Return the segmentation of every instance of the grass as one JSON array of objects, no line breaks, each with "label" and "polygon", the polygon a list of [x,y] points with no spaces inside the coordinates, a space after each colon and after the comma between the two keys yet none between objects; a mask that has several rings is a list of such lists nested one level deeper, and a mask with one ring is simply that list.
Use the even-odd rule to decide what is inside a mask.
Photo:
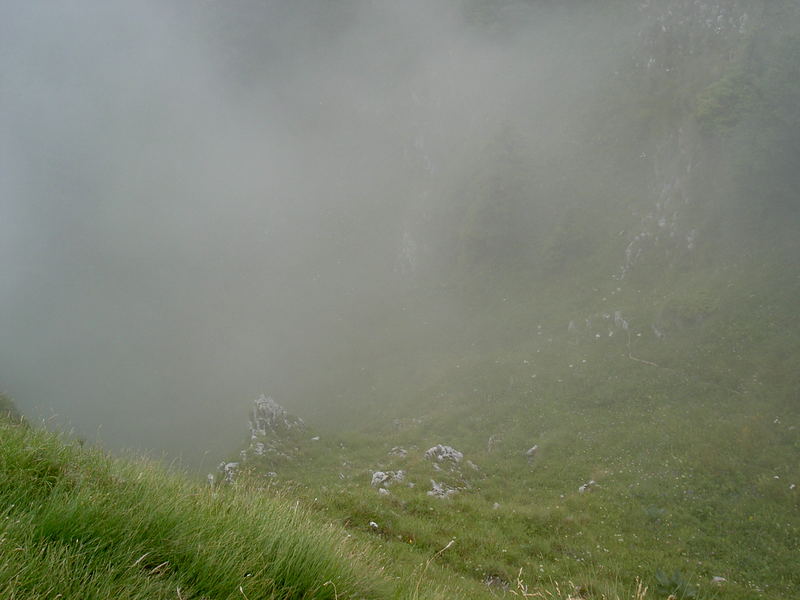
[{"label": "grass", "polygon": [[[796,457],[800,442],[800,425],[794,375],[788,365],[797,354],[795,327],[785,317],[796,283],[741,263],[736,279],[724,270],[694,273],[638,292],[623,283],[613,302],[629,319],[631,337],[599,316],[587,330],[584,311],[578,302],[535,315],[524,307],[500,302],[486,319],[488,332],[499,322],[514,322],[518,333],[500,332],[497,345],[485,334],[478,349],[464,343],[462,355],[441,355],[426,375],[394,391],[406,400],[351,435],[319,431],[320,441],[300,440],[296,461],[279,466],[275,486],[285,486],[328,519],[339,521],[358,539],[378,541],[391,560],[388,569],[395,575],[416,568],[455,539],[424,574],[433,584],[460,591],[458,597],[495,597],[512,594],[521,568],[531,597],[631,598],[646,592],[649,598],[781,599],[798,594],[800,579],[794,567],[800,547],[800,495],[790,484],[800,481]],[[436,471],[422,453],[436,443],[452,444],[480,468]],[[405,470],[407,479],[382,496],[369,484],[373,470]],[[667,306],[679,303],[683,312],[659,340],[650,328]],[[425,495],[432,479],[461,489],[447,501]],[[466,335],[480,336],[482,324],[476,315]],[[249,464],[257,474],[271,468],[255,459]],[[409,451],[405,458],[388,454],[397,445]],[[524,452],[538,443],[537,457],[529,461]],[[598,482],[587,493],[577,489],[590,480]],[[569,320],[582,324],[578,333],[568,331]]]},{"label": "grass", "polygon": [[298,502],[242,481],[234,486],[214,487],[196,484],[156,463],[138,459],[121,460],[4,419],[0,424],[0,595],[9,599],[101,598],[132,599],[318,599],[433,597],[428,583],[390,581],[383,575],[377,548],[354,542],[342,528],[328,525],[305,509]]}]

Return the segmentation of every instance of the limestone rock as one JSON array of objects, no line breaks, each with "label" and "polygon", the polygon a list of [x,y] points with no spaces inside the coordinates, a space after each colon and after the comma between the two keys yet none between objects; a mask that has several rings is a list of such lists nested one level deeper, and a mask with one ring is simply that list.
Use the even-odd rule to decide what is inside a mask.
[{"label": "limestone rock", "polygon": [[454,465],[460,463],[463,459],[463,453],[450,446],[439,444],[425,451],[424,457],[429,460],[434,460],[440,463],[449,462]]},{"label": "limestone rock", "polygon": [[254,406],[251,411],[250,420],[251,439],[255,440],[260,436],[266,436],[270,434],[280,433],[292,430],[301,430],[306,427],[302,419],[291,415],[280,405],[273,398],[262,395],[254,401]]},{"label": "limestone rock", "polygon": [[233,483],[239,466],[239,462],[229,462],[227,463],[223,462],[219,464],[218,470],[223,474],[224,482],[229,483]]},{"label": "limestone rock", "polygon": [[434,480],[431,480],[432,489],[427,492],[427,495],[430,496],[442,499],[446,499],[455,494],[458,493],[458,490],[444,483],[439,483]]},{"label": "limestone rock", "polygon": [[374,487],[378,487],[387,488],[393,484],[402,482],[405,478],[405,473],[402,469],[398,471],[376,471],[372,473],[371,485]]}]

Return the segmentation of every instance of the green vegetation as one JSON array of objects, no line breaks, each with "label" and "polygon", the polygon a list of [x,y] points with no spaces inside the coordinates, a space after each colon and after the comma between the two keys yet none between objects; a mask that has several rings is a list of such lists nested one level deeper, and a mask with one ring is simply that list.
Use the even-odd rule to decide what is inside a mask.
[{"label": "green vegetation", "polygon": [[[598,327],[568,332],[566,313],[556,313],[561,327],[539,326],[506,308],[524,333],[517,341],[453,360],[419,389],[414,381],[405,385],[406,402],[360,434],[309,433],[293,463],[253,457],[246,462],[257,475],[275,469],[274,485],[292,490],[325,516],[339,521],[357,537],[381,540],[398,574],[455,540],[426,576],[447,587],[463,578],[474,583],[468,596],[483,597],[514,589],[520,568],[529,587],[539,593],[559,587],[565,595],[581,588],[585,598],[631,598],[640,582],[649,589],[649,597],[666,598],[671,592],[685,598],[786,598],[800,588],[793,558],[800,549],[799,495],[791,485],[800,480],[796,456],[800,435],[793,387],[774,376],[789,372],[788,365],[750,362],[780,342],[754,322],[743,328],[739,316],[706,310],[710,301],[701,294],[681,301],[705,317],[656,337],[646,321],[629,316],[629,337],[600,315]],[[459,468],[437,470],[422,454],[436,443],[450,444],[466,455]],[[405,480],[388,486],[388,495],[370,485],[373,471],[405,471]],[[432,480],[460,490],[446,500],[427,495]],[[786,359],[797,356],[796,337],[787,335]],[[712,304],[726,308],[731,297],[724,294]],[[407,457],[390,453],[395,446],[407,450]],[[753,353],[736,357],[745,342]],[[525,452],[535,444],[540,446],[532,459]],[[578,488],[594,480],[585,493]],[[766,302],[768,292],[753,302]]]},{"label": "green vegetation", "polygon": [[340,528],[328,526],[289,499],[243,483],[235,487],[215,488],[192,484],[184,476],[144,460],[113,460],[104,454],[61,439],[56,436],[3,420],[0,426],[0,597],[19,599],[71,598],[92,599],[220,599],[361,598],[412,597],[412,589],[390,593],[394,586],[380,576],[378,562],[367,557],[367,546],[354,544]]}]

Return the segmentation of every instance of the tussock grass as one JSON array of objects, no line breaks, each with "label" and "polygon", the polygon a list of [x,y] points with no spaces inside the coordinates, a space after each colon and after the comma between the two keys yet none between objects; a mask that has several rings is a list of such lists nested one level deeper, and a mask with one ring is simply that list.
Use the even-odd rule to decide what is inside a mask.
[{"label": "tussock grass", "polygon": [[328,526],[308,514],[297,502],[268,493],[244,482],[218,489],[193,484],[184,477],[148,460],[115,460],[98,451],[67,443],[53,435],[3,420],[0,431],[0,597],[8,599],[102,598],[129,599],[300,599],[380,598],[389,596],[391,587],[378,576],[379,566],[339,528]]}]

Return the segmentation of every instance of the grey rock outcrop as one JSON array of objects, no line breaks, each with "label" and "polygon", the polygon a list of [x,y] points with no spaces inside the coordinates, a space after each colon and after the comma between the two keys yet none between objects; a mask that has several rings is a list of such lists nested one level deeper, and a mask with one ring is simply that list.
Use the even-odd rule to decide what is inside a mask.
[{"label": "grey rock outcrop", "polygon": [[402,469],[398,471],[376,471],[372,473],[371,485],[374,487],[387,488],[393,484],[402,482],[405,478],[405,473]]},{"label": "grey rock outcrop", "polygon": [[431,480],[432,489],[427,492],[427,496],[435,497],[441,499],[445,499],[459,492],[457,489],[446,484],[437,482],[435,480]]},{"label": "grey rock outcrop", "polygon": [[301,430],[306,427],[302,419],[291,415],[271,397],[266,396],[262,394],[259,398],[255,400],[250,416],[250,425],[251,439],[254,440],[261,436],[266,436],[270,434],[280,433],[292,430]]},{"label": "grey rock outcrop", "polygon": [[439,463],[451,463],[451,465],[457,465],[462,461],[464,456],[463,453],[450,446],[439,444],[425,451],[424,457],[429,460],[434,460]]},{"label": "grey rock outcrop", "polygon": [[223,462],[219,465],[218,469],[223,475],[223,479],[225,483],[233,483],[239,466],[238,462]]}]

